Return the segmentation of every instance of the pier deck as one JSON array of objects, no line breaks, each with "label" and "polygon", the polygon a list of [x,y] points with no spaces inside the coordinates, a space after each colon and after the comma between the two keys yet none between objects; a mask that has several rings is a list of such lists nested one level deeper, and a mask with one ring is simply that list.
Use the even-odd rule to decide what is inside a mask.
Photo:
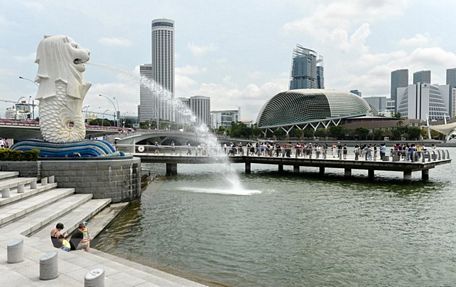
[{"label": "pier deck", "polygon": [[[324,174],[326,168],[337,168],[344,169],[344,176],[351,176],[352,169],[367,170],[369,178],[374,178],[376,171],[393,171],[402,172],[405,180],[411,179],[412,172],[422,171],[422,180],[429,180],[429,170],[439,165],[450,164],[451,160],[447,152],[443,151],[434,160],[429,157],[415,161],[408,161],[400,160],[396,161],[370,160],[355,160],[353,157],[345,159],[328,158],[324,159],[320,158],[286,157],[252,156],[231,156],[227,159],[232,163],[245,163],[245,173],[251,173],[251,164],[260,164],[277,165],[279,171],[283,171],[283,166],[293,166],[294,171],[298,173],[301,166],[319,168],[320,174]],[[167,175],[177,175],[177,164],[204,164],[221,163],[225,161],[225,157],[218,156],[214,157],[210,156],[197,156],[172,154],[136,153],[134,157],[140,157],[143,163],[166,163]]]}]

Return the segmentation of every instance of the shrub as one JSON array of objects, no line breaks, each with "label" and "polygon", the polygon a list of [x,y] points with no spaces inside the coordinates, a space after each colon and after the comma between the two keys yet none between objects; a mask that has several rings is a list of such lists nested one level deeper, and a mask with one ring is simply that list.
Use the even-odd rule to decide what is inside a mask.
[{"label": "shrub", "polygon": [[34,149],[29,151],[23,151],[13,150],[5,148],[1,149],[0,150],[0,161],[36,161],[38,158],[39,154],[39,150]]}]

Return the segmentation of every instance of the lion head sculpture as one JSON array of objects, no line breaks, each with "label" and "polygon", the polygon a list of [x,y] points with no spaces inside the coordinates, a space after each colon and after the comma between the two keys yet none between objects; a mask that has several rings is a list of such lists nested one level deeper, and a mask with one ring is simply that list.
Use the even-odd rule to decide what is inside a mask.
[{"label": "lion head sculpture", "polygon": [[36,99],[39,100],[40,126],[42,136],[45,141],[56,143],[66,143],[80,141],[85,138],[86,131],[84,119],[82,112],[82,104],[90,84],[83,81],[83,73],[85,70],[85,64],[89,59],[90,54],[88,50],[80,48],[76,42],[67,36],[45,36],[38,45],[36,62],[39,66],[36,81],[39,85]]},{"label": "lion head sculpture", "polygon": [[67,86],[67,92],[68,96],[79,99],[83,99],[91,84],[83,82],[83,73],[85,70],[85,63],[89,60],[90,56],[89,50],[81,48],[74,40],[69,37],[61,35],[56,35],[52,36],[45,36],[38,46],[35,63],[39,65],[37,76],[35,81],[40,84],[36,98],[38,100],[56,95],[55,88],[55,82],[58,80],[64,81]]}]

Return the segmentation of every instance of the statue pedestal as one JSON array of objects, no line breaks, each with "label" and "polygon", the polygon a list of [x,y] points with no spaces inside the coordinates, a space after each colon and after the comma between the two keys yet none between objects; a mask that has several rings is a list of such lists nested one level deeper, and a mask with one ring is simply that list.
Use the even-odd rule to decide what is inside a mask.
[{"label": "statue pedestal", "polygon": [[89,194],[93,194],[93,198],[97,199],[106,198],[111,198],[113,202],[119,202],[130,201],[141,197],[141,159],[130,156],[124,156],[122,157],[78,158],[58,158],[51,159],[43,158],[36,161],[0,161],[0,171],[18,171],[20,176],[31,177],[47,177],[54,176],[59,188],[75,188],[75,193]]}]

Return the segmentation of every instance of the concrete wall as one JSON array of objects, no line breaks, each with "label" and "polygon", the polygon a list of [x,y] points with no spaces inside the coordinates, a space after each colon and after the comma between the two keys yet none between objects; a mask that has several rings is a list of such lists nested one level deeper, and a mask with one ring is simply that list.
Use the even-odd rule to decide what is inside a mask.
[{"label": "concrete wall", "polygon": [[114,159],[77,159],[26,161],[8,161],[0,162],[0,171],[19,171],[20,176],[31,177],[45,177],[54,175],[59,187],[75,188],[76,193],[93,194],[94,198],[111,198],[113,202],[129,201],[140,197],[141,193],[141,162],[139,158],[118,158]]}]

